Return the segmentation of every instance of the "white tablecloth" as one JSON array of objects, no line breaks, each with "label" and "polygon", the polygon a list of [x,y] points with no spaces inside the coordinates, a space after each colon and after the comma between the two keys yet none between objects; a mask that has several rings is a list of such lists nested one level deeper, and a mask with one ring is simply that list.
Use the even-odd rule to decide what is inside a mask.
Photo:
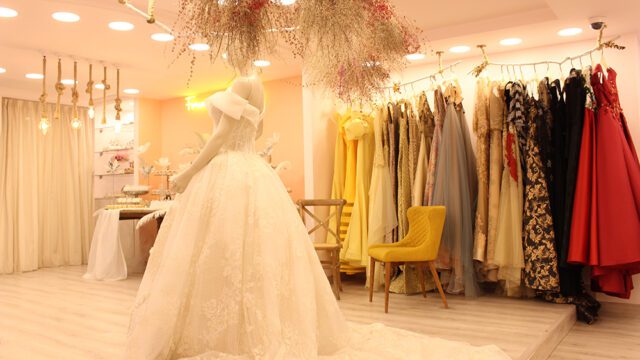
[{"label": "white tablecloth", "polygon": [[88,262],[87,271],[83,277],[86,279],[97,280],[122,280],[127,278],[127,267],[125,258],[120,241],[119,230],[119,226],[120,210],[103,210],[98,211],[98,218],[92,240]]}]

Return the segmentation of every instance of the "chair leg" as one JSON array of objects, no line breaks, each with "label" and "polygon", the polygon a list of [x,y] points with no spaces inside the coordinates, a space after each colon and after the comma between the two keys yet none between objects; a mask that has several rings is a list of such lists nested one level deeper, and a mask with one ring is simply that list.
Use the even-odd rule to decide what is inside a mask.
[{"label": "chair leg", "polygon": [[335,251],[334,251],[332,252],[331,253],[332,262],[333,280],[333,288],[335,296],[337,300],[340,300],[340,277],[339,260],[337,259],[337,255]]},{"label": "chair leg", "polygon": [[386,264],[385,262],[385,313],[388,313],[389,295],[390,284],[391,276],[392,264],[391,262],[387,262]]},{"label": "chair leg", "polygon": [[427,297],[426,288],[425,274],[424,273],[423,263],[416,263],[416,270],[418,274],[418,278],[420,283],[421,290],[424,298],[426,298]]},{"label": "chair leg", "polygon": [[445,309],[449,307],[448,306],[446,298],[437,272],[435,266],[433,262],[429,262],[429,267],[433,276],[435,282],[442,299]]},{"label": "chair leg", "polygon": [[375,273],[375,267],[376,263],[374,258],[370,256],[370,273],[369,278],[370,276],[369,287],[369,302],[372,302],[373,296],[374,281]]}]

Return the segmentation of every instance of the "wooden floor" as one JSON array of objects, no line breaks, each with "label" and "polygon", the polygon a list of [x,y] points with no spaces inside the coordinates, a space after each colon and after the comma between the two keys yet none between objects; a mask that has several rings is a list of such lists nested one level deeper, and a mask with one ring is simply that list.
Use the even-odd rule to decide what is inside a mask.
[{"label": "wooden floor", "polygon": [[[24,274],[0,276],[0,359],[23,360],[51,359],[82,360],[118,359],[122,351],[127,329],[129,313],[140,279],[135,277],[119,282],[94,282],[81,279],[84,267],[52,268]],[[436,294],[430,293],[426,300],[419,296],[391,295],[390,314],[383,314],[383,294],[376,293],[372,304],[368,302],[366,290],[359,285],[347,282],[340,306],[350,321],[367,323],[376,322],[448,339],[468,342],[475,345],[496,344],[515,359],[545,358],[565,335],[572,322],[574,311],[571,306],[550,304],[536,301],[518,300],[495,297],[483,297],[473,300],[449,296],[450,309],[445,310]],[[633,323],[617,328],[614,323],[618,317],[624,317],[631,309],[605,307],[600,324],[590,327],[578,325],[553,355],[553,359],[582,359],[587,357],[569,355],[588,353],[594,358],[602,359],[604,354],[618,358],[612,350],[621,349],[626,354],[639,352],[637,311]],[[599,352],[586,350],[585,343],[615,348],[603,349]],[[609,334],[609,340],[598,341],[599,328]],[[627,337],[615,338],[617,333]]]},{"label": "wooden floor", "polygon": [[549,360],[596,360],[604,359],[635,360],[640,359],[640,305],[636,305],[613,303],[603,303],[603,307],[600,312],[600,319],[593,325],[587,325],[583,323],[576,323],[569,333],[555,350]]}]

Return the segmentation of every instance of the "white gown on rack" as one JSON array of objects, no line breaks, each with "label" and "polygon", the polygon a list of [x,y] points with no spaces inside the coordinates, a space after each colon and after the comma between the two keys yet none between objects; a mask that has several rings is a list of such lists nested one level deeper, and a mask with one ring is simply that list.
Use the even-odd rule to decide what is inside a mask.
[{"label": "white gown on rack", "polygon": [[509,358],[495,346],[479,347],[433,338],[379,325],[349,325],[342,316],[303,224],[285,188],[274,170],[254,152],[254,139],[262,115],[245,100],[228,90],[214,95],[207,102],[212,113],[224,113],[236,121],[231,138],[216,157],[192,179],[187,189],[168,212],[153,249],[133,308],[125,358],[138,360],[165,359],[482,359],[492,360]]}]

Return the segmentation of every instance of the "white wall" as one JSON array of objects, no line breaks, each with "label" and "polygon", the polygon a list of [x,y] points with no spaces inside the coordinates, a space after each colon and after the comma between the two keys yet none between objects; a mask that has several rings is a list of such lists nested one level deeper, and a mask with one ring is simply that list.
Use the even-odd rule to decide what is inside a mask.
[{"label": "white wall", "polygon": [[[314,141],[312,157],[313,163],[305,162],[307,181],[314,182],[313,193],[308,190],[312,188],[307,186],[307,196],[321,198],[330,196],[330,185],[333,169],[333,142],[335,138],[335,126],[332,126],[326,104],[330,97],[311,89],[305,89],[303,96],[304,102],[304,120],[309,132],[305,142]],[[618,84],[621,103],[626,115],[636,148],[640,150],[640,40],[637,34],[628,34],[621,37],[617,42],[628,47],[625,51],[606,50],[607,63],[619,73]],[[490,61],[500,63],[518,63],[551,60],[557,61],[569,56],[574,56],[594,47],[594,41],[579,42],[528,49],[504,53],[494,56],[489,53]],[[467,111],[467,118],[470,128],[474,108],[475,78],[468,73],[482,61],[479,51],[475,51],[458,66],[455,71],[463,90],[464,106]],[[428,64],[412,66],[393,76],[393,81],[403,83],[427,76],[437,71],[437,64]],[[640,276],[635,276],[634,281],[636,288],[629,302],[640,304]],[[411,87],[404,88],[406,92],[417,91],[428,88],[429,82],[421,82]],[[538,73],[541,78],[546,74],[546,67],[538,66]],[[490,74],[499,79],[500,68],[490,70]],[[551,68],[551,74],[557,77],[560,71],[557,66]],[[600,296],[603,301],[619,301],[618,299]],[[533,68],[524,69],[525,75],[533,74]],[[570,71],[570,64],[564,67],[564,76]],[[591,61],[586,57],[582,61],[586,65]],[[595,55],[594,60],[599,61],[599,55]],[[444,59],[444,65],[451,63]],[[325,142],[321,147],[317,142]],[[308,179],[312,175],[313,180]]]}]

